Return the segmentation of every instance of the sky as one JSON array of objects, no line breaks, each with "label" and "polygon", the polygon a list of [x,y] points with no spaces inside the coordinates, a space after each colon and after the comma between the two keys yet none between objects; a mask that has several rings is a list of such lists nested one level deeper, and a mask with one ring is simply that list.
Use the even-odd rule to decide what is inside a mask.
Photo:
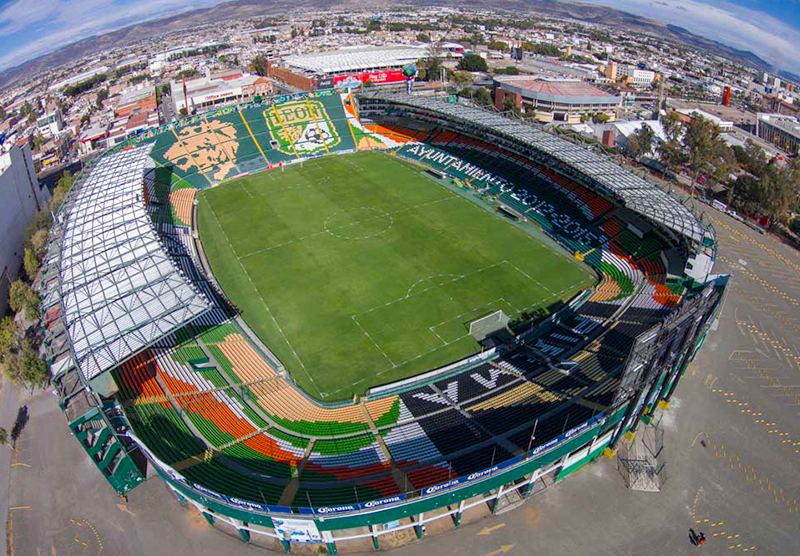
[{"label": "sky", "polygon": [[[184,10],[216,4],[222,0],[0,0],[0,70],[14,66],[79,40],[149,19],[166,16]],[[744,50],[750,50],[777,67],[800,74],[800,0],[577,0],[589,3],[605,5],[683,27],[695,33]]]}]

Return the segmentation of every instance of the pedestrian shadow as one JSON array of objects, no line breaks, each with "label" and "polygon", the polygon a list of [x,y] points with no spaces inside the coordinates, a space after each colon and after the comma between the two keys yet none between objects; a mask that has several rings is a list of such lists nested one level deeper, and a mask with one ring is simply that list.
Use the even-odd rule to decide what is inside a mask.
[{"label": "pedestrian shadow", "polygon": [[24,405],[19,408],[16,419],[13,426],[11,436],[12,441],[16,441],[18,439],[22,432],[29,419],[29,414],[27,406]]}]

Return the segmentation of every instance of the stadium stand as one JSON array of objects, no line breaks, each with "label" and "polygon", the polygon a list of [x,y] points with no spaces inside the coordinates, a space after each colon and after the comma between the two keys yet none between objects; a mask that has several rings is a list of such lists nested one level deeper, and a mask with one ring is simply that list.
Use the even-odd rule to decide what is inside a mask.
[{"label": "stadium stand", "polygon": [[[347,515],[384,504],[410,504],[497,473],[502,482],[488,490],[534,478],[531,462],[546,454],[548,464],[561,461],[580,446],[609,447],[659,401],[668,399],[680,373],[701,341],[721,300],[722,286],[693,283],[669,262],[681,258],[703,235],[693,218],[674,206],[648,211],[605,182],[585,178],[587,155],[541,131],[521,131],[506,119],[437,101],[407,97],[358,97],[329,91],[278,98],[252,106],[229,107],[139,140],[147,143],[157,167],[141,171],[143,207],[170,261],[210,305],[115,364],[110,374],[117,391],[105,395],[109,404],[117,404],[132,438],[147,454],[171,489],[207,513],[273,527],[274,515]],[[306,156],[392,146],[396,154],[426,164],[466,183],[467,192],[488,207],[508,206],[597,273],[601,282],[535,326],[521,326],[514,339],[479,362],[467,362],[449,373],[403,384],[351,403],[330,406],[311,399],[291,382],[274,356],[253,340],[234,310],[204,271],[192,233],[195,190],[243,173],[262,170]],[[659,391],[645,404],[635,404],[657,379],[636,375],[628,359],[655,336],[677,347],[659,382]],[[43,311],[43,323],[53,331],[62,328],[63,306],[49,303]],[[55,384],[68,414],[67,372],[59,374]],[[392,519],[370,517],[346,528],[390,522],[401,514],[391,514]],[[63,342],[53,333],[52,350]]]}]

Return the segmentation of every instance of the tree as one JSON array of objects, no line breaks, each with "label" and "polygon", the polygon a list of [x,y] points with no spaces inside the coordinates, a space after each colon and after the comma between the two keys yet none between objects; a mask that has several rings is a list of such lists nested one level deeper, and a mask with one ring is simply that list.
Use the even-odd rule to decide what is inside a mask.
[{"label": "tree", "polygon": [[639,141],[641,149],[640,152],[640,156],[645,156],[652,153],[654,148],[655,134],[654,130],[648,125],[644,124],[635,132]]},{"label": "tree", "polygon": [[52,206],[54,210],[57,210],[74,182],[74,177],[68,169],[61,176],[58,181],[51,200]]},{"label": "tree", "polygon": [[784,217],[797,198],[800,188],[800,165],[795,160],[794,163],[781,166],[774,162],[768,165],[758,181],[759,189],[759,200],[762,210],[769,215],[771,224]]},{"label": "tree", "polygon": [[532,51],[537,54],[545,56],[560,56],[561,52],[557,46],[553,44],[537,44],[533,46]]},{"label": "tree", "polygon": [[462,89],[458,94],[462,97],[469,98],[476,104],[483,106],[492,104],[492,99],[491,94],[485,87],[470,87]]},{"label": "tree", "polygon": [[430,43],[431,41],[430,35],[426,33],[420,33],[416,35],[416,40],[421,43]]},{"label": "tree", "polygon": [[461,59],[458,65],[459,69],[467,71],[480,71],[484,72],[488,70],[488,66],[486,60],[482,57],[476,54],[466,54]]},{"label": "tree", "polygon": [[37,315],[40,300],[38,294],[27,284],[19,279],[11,283],[9,295],[9,304],[15,313],[25,310],[25,316],[29,319],[35,319]]},{"label": "tree", "polygon": [[521,110],[517,105],[515,97],[507,96],[504,99],[504,106],[503,111],[506,112],[510,111],[516,114],[521,114]]},{"label": "tree", "polygon": [[367,79],[363,84],[364,89],[365,88],[369,88],[374,87],[374,84],[371,79]]},{"label": "tree", "polygon": [[757,176],[761,176],[765,171],[767,164],[766,156],[762,148],[748,138],[744,150],[744,164],[749,172]]},{"label": "tree", "polygon": [[687,157],[682,143],[682,139],[684,131],[684,122],[674,113],[669,113],[662,121],[662,126],[667,139],[659,144],[656,150],[660,160],[667,170],[675,172],[685,164]]},{"label": "tree", "polygon": [[96,105],[98,109],[102,109],[103,105],[103,101],[108,98],[108,89],[105,88],[100,90],[97,94],[96,103]]},{"label": "tree", "polygon": [[509,51],[509,47],[507,43],[502,41],[493,41],[488,44],[488,50],[496,50],[500,51],[505,52]]},{"label": "tree", "polygon": [[635,133],[631,133],[626,140],[625,150],[626,154],[632,158],[638,158],[641,147],[638,137]]},{"label": "tree", "polygon": [[4,364],[8,357],[17,351],[19,339],[21,333],[18,326],[12,317],[3,317],[0,321],[0,363]]},{"label": "tree", "polygon": [[694,190],[700,176],[705,175],[707,179],[716,182],[724,181],[733,169],[734,159],[733,153],[722,137],[719,127],[713,122],[701,117],[692,119],[686,129],[683,139],[683,143],[687,151],[687,165],[690,169],[692,178],[691,189],[691,195],[694,196]]},{"label": "tree", "polygon": [[24,341],[20,355],[20,369],[19,380],[25,385],[31,388],[37,387],[41,388],[47,385],[50,379],[50,375],[46,365],[35,350],[28,341]]},{"label": "tree", "polygon": [[473,82],[473,78],[471,74],[467,72],[463,71],[458,71],[453,73],[452,80],[456,85],[463,86],[471,84]]},{"label": "tree", "polygon": [[633,158],[639,158],[652,152],[655,134],[649,125],[643,123],[640,127],[628,136],[626,146],[626,153]]},{"label": "tree", "polygon": [[29,279],[33,279],[36,275],[40,267],[39,259],[37,255],[32,248],[26,248],[24,251],[24,257],[23,264],[25,272]]},{"label": "tree", "polygon": [[264,54],[260,54],[253,58],[249,66],[250,70],[256,74],[260,76],[267,76],[269,63],[266,56]]},{"label": "tree", "polygon": [[592,121],[595,123],[604,123],[609,122],[610,118],[607,114],[601,113],[596,113],[592,115]]},{"label": "tree", "polygon": [[38,229],[33,235],[30,242],[31,246],[30,247],[39,258],[43,256],[48,237],[48,230],[44,229]]}]

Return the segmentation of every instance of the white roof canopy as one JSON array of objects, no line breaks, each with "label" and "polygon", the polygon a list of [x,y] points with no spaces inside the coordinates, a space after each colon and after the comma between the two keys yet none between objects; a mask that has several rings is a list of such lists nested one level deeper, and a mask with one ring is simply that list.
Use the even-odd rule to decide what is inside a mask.
[{"label": "white roof canopy", "polygon": [[344,49],[319,53],[287,56],[285,60],[286,64],[309,72],[326,74],[350,71],[357,71],[397,66],[416,61],[426,56],[427,52],[427,47],[399,46],[393,47],[370,47],[354,49]]},{"label": "white roof canopy", "polygon": [[149,160],[150,145],[106,156],[98,162],[78,191],[66,221],[58,266],[60,296],[65,324],[76,366],[87,380],[119,364],[164,336],[173,332],[211,309],[210,305],[179,271],[165,251],[146,211],[143,195],[144,172]]}]

